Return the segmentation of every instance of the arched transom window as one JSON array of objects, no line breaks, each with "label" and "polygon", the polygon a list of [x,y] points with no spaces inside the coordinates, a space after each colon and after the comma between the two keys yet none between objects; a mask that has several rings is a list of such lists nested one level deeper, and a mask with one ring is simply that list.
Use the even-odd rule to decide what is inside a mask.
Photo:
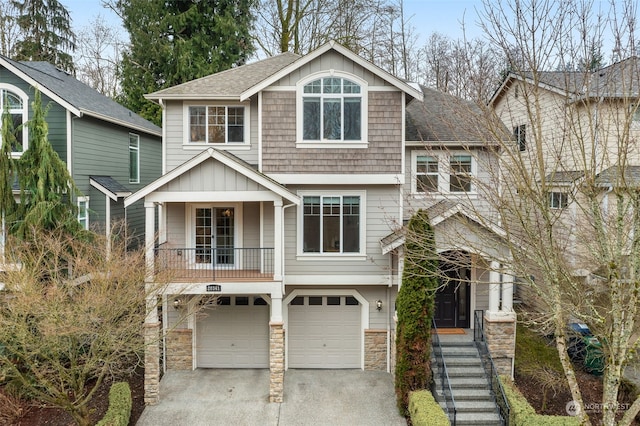
[{"label": "arched transom window", "polygon": [[304,141],[362,141],[363,114],[362,109],[363,103],[361,86],[356,83],[345,78],[331,76],[317,79],[304,85],[302,93],[303,103],[303,124],[302,135]]},{"label": "arched transom window", "polygon": [[[8,110],[11,116],[11,120],[13,129],[14,130],[15,140],[12,144],[12,153],[16,154],[20,154],[26,150],[26,132],[22,125],[27,121],[27,101],[26,96],[22,96],[17,92],[7,88],[0,87],[0,117]],[[2,125],[2,120],[0,120],[0,128]]]}]

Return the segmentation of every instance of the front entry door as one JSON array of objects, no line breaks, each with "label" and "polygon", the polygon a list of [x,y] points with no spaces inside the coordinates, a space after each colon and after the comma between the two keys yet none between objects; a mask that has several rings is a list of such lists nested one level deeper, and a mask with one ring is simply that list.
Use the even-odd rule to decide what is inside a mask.
[{"label": "front entry door", "polygon": [[470,276],[470,270],[467,268],[459,268],[453,269],[445,268],[446,282],[441,283],[440,289],[436,292],[434,319],[438,328],[470,328],[470,286],[469,282]]},{"label": "front entry door", "polygon": [[234,209],[230,207],[217,207],[213,208],[195,208],[195,227],[196,263],[202,264],[219,265],[234,265],[235,261],[234,244],[235,225],[234,224]]}]

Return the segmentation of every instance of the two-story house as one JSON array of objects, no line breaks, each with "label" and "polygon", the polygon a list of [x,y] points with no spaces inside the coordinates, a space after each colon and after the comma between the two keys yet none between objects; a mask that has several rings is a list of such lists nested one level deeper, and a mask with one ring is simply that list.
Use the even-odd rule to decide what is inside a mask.
[{"label": "two-story house", "polygon": [[[515,189],[517,183],[528,181],[529,187],[547,197],[545,202],[553,220],[554,239],[559,247],[563,247],[566,264],[572,276],[587,279],[603,265],[603,256],[595,253],[624,251],[625,239],[599,240],[595,234],[599,228],[617,227],[616,221],[632,223],[631,217],[625,218],[625,212],[617,211],[618,197],[635,193],[637,186],[637,174],[640,169],[640,152],[637,141],[640,136],[640,115],[638,111],[638,99],[640,95],[640,64],[637,57],[632,57],[597,70],[567,71],[530,71],[509,73],[488,103],[512,134],[512,154],[503,161],[502,169],[505,177]],[[521,299],[535,302],[533,295],[525,294]],[[595,215],[600,215],[602,224],[594,226]],[[511,192],[515,201],[519,197],[517,188]],[[621,233],[633,235],[633,230],[628,228]],[[595,196],[595,209],[590,200],[590,196]]]},{"label": "two-story house", "polygon": [[[411,213],[406,207],[408,195],[426,203],[423,191],[412,190],[416,175],[423,175],[426,144],[434,144],[443,139],[420,137],[415,129],[429,127],[430,114],[447,114],[439,109],[428,109],[441,99],[380,69],[333,41],[304,56],[286,53],[149,94],[163,109],[163,176],[125,199],[125,206],[144,200],[146,215],[148,284],[167,282],[160,295],[163,302],[161,315],[148,315],[145,330],[149,344],[145,359],[145,401],[157,402],[161,357],[165,369],[228,368],[270,368],[270,401],[282,401],[284,371],[289,368],[341,368],[391,371],[393,359],[395,301],[402,267],[402,233],[394,233]],[[457,246],[453,240],[439,240],[443,253],[462,249],[469,260],[467,269],[455,272],[476,281],[463,289],[449,286],[448,298],[460,296],[460,305],[446,307],[455,320],[441,320],[442,327],[472,327],[471,309],[494,309],[496,314],[510,308],[508,285],[501,286],[498,266],[490,271],[490,263],[508,254],[501,251],[498,231],[477,223],[477,240],[492,241],[486,252]],[[442,231],[472,219],[461,204],[445,202],[449,193],[444,180],[432,216]],[[452,157],[461,180],[451,185],[464,185],[462,175],[468,172],[478,173],[464,143],[454,142],[460,152]],[[448,176],[449,160],[441,150],[442,176]],[[474,138],[469,146],[484,151]],[[163,345],[154,344],[162,329]],[[150,307],[158,294],[150,294]],[[498,304],[504,286],[503,305]],[[404,144],[409,133],[412,144]]]},{"label": "two-story house", "polygon": [[18,130],[18,145],[13,147],[12,158],[19,158],[29,147],[28,127],[22,127],[32,116],[31,104],[36,88],[41,93],[43,106],[47,107],[48,140],[65,164],[82,195],[75,200],[79,211],[78,219],[84,227],[108,235],[112,232],[113,225],[125,221],[131,237],[144,241],[144,209],[142,203],[131,204],[125,211],[124,198],[160,176],[161,172],[161,129],[63,71],[46,62],[18,62],[0,55],[0,112],[8,109],[13,119],[14,128]]}]

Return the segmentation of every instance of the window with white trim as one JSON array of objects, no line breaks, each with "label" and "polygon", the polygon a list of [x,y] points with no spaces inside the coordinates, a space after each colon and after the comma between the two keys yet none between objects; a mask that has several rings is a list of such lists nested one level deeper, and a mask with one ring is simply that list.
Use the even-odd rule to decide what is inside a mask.
[{"label": "window with white trim", "polygon": [[469,155],[454,155],[450,157],[449,192],[455,193],[456,192],[471,192],[472,188],[471,182],[472,178],[472,157]]},{"label": "window with white trim", "polygon": [[78,197],[77,201],[78,215],[78,221],[84,230],[89,230],[89,197]]},{"label": "window with white trim", "polygon": [[559,192],[555,191],[553,192],[549,192],[549,207],[552,209],[563,209],[567,207],[568,203],[568,193],[564,192]]},{"label": "window with white trim", "polygon": [[189,134],[188,143],[213,144],[233,144],[245,142],[245,106],[188,106]]},{"label": "window with white trim", "polygon": [[366,83],[336,75],[331,75],[318,78],[302,83],[298,86],[299,94],[299,104],[298,113],[300,117],[298,122],[299,130],[298,136],[302,143],[337,144],[350,144],[364,142],[366,131]]},{"label": "window with white trim", "polygon": [[525,151],[527,146],[526,143],[526,126],[527,125],[524,124],[514,127],[514,138],[517,144],[519,151]]},{"label": "window with white trim", "polygon": [[[4,87],[0,86],[0,117],[3,116],[4,112],[8,111],[10,115],[11,124],[15,138],[11,147],[12,154],[18,155],[23,153],[27,148],[27,135],[26,128],[22,127],[28,119],[28,99],[25,94],[21,94],[18,90],[10,87]],[[3,125],[3,120],[0,119],[0,129]]]},{"label": "window with white trim", "polygon": [[331,254],[360,253],[363,251],[363,226],[364,222],[363,215],[363,197],[359,195],[303,195],[302,215],[302,253]]},{"label": "window with white trim", "polygon": [[129,183],[140,183],[140,144],[139,135],[129,133]]},{"label": "window with white trim", "polygon": [[418,155],[416,159],[416,184],[417,192],[437,192],[439,187],[439,161],[437,157],[425,155]]},{"label": "window with white trim", "polygon": [[475,188],[473,183],[476,173],[476,161],[473,155],[461,152],[439,151],[413,151],[411,157],[412,164],[411,169],[412,174],[411,191],[415,194],[438,194],[475,193]]}]

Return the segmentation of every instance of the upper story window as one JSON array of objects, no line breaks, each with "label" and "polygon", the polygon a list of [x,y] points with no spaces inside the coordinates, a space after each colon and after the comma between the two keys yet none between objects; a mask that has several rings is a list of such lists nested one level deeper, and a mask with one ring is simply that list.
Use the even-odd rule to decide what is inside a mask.
[{"label": "upper story window", "polygon": [[634,103],[635,104],[630,104],[629,109],[629,110],[631,114],[631,118],[634,123],[640,122],[640,104]]},{"label": "upper story window", "polygon": [[514,127],[514,138],[520,151],[525,151],[527,146],[526,143],[526,125],[524,124]]},{"label": "upper story window", "polygon": [[568,193],[564,192],[549,192],[549,207],[552,209],[563,209],[567,207],[568,203]]},{"label": "upper story window", "polygon": [[189,126],[189,135],[188,139],[189,143],[220,144],[245,143],[245,106],[188,106]]},{"label": "upper story window", "polygon": [[[24,123],[28,120],[28,99],[26,94],[17,88],[0,84],[0,117],[7,109],[11,117],[12,125],[14,130],[15,140],[12,144],[12,154],[19,155],[23,153],[27,148],[27,129],[22,127]],[[0,120],[0,128],[2,125],[2,120]]]},{"label": "upper story window", "polygon": [[133,134],[129,134],[129,183],[140,183],[140,146],[139,135]]},{"label": "upper story window", "polygon": [[455,155],[450,157],[450,165],[449,192],[471,192],[472,166],[472,157],[469,155]]},{"label": "upper story window", "polygon": [[358,82],[340,76],[332,75],[311,80],[303,83],[299,86],[298,137],[302,144],[307,146],[315,144],[320,147],[333,146],[351,147],[365,142],[366,128],[366,82]]},{"label": "upper story window", "polygon": [[447,152],[437,152],[412,151],[412,174],[411,193],[420,194],[428,193],[435,194],[460,193],[474,193],[475,189],[473,183],[476,173],[476,162],[473,156],[469,154],[459,154]]},{"label": "upper story window", "polygon": [[433,156],[419,155],[416,160],[416,180],[417,192],[437,192],[439,187],[439,161],[437,157]]},{"label": "upper story window", "polygon": [[302,253],[323,254],[357,254],[362,252],[364,247],[364,214],[363,210],[364,200],[364,195],[330,194],[332,195],[303,195],[302,218]]}]

